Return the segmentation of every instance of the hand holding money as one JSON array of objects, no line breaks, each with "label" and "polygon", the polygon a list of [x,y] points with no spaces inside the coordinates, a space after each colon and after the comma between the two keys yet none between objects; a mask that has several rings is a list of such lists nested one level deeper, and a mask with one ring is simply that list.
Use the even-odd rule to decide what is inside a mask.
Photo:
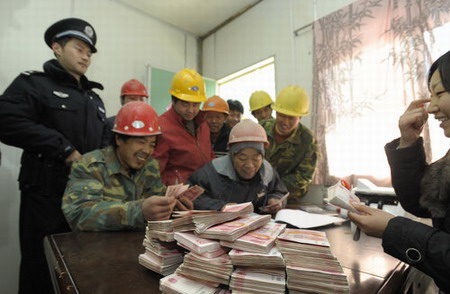
[{"label": "hand holding money", "polygon": [[328,189],[328,201],[329,203],[341,208],[355,213],[359,213],[353,206],[351,203],[352,202],[356,203],[360,203],[360,199],[350,190],[345,187],[341,182],[339,182],[329,188]]},{"label": "hand holding money", "polygon": [[175,209],[178,210],[182,211],[191,210],[194,208],[193,202],[189,199],[186,197],[182,196],[177,199]]},{"label": "hand holding money", "polygon": [[283,204],[289,195],[290,193],[288,192],[282,197],[278,199],[276,198],[270,198],[268,201],[267,205],[263,206],[262,206],[259,208],[261,212],[265,212],[273,214],[278,212],[279,210],[283,208]]},{"label": "hand holding money", "polygon": [[184,198],[191,200],[189,201],[193,201],[204,192],[203,188],[197,185],[193,186],[189,188],[189,185],[179,184],[175,184],[177,185],[171,185],[167,187],[166,193],[165,195],[170,197],[174,197],[177,199]]},{"label": "hand holding money", "polygon": [[363,205],[354,203],[355,209],[359,213],[349,213],[349,217],[351,221],[355,223],[362,231],[369,235],[376,237],[382,237],[383,234],[390,220],[395,217],[395,216],[385,211],[379,209],[373,208]]},{"label": "hand holding money", "polygon": [[142,212],[145,220],[149,221],[158,220],[164,220],[169,218],[172,213],[173,209],[176,204],[176,200],[177,199],[163,196],[149,196],[142,204]]},{"label": "hand holding money", "polygon": [[204,189],[201,187],[197,185],[191,187],[185,191],[177,195],[176,199],[177,198],[179,199],[184,197],[185,198],[191,200],[189,201],[194,201],[197,197],[204,193]]},{"label": "hand holding money", "polygon": [[[340,181],[336,184],[328,189],[328,201],[329,203],[353,213],[360,214],[360,212],[352,205],[354,204],[358,205],[360,202],[359,198],[348,188],[348,183]],[[353,239],[354,241],[358,241],[360,238],[360,229],[358,225],[354,230]]]}]

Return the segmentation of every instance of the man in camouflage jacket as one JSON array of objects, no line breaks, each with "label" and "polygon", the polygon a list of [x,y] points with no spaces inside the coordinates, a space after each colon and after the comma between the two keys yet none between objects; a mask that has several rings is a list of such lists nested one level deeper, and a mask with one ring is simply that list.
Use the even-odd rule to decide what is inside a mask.
[{"label": "man in camouflage jacket", "polygon": [[276,119],[265,120],[260,122],[266,131],[270,144],[266,151],[265,156],[279,174],[281,179],[290,193],[288,200],[288,204],[298,204],[301,197],[305,195],[311,182],[316,166],[319,157],[318,144],[311,131],[300,123],[301,117],[308,114],[308,98],[304,89],[297,86],[289,86],[281,91],[278,95],[273,108],[276,112]]},{"label": "man in camouflage jacket", "polygon": [[175,207],[183,210],[192,209],[193,203],[185,198],[177,200],[173,197],[157,196],[163,194],[166,188],[162,183],[159,171],[159,163],[154,159],[150,157],[156,145],[156,137],[161,134],[156,113],[151,106],[144,102],[132,102],[125,105],[120,109],[116,119],[116,125],[114,129],[115,139],[112,146],[90,152],[73,164],[69,180],[63,198],[62,209],[69,224],[73,230],[101,231],[110,230],[143,229],[147,220],[159,220],[168,219]]}]

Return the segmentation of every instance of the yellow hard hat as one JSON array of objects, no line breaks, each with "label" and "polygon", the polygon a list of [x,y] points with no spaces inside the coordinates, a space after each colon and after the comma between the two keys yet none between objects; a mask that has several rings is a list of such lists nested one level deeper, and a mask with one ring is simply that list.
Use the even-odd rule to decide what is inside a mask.
[{"label": "yellow hard hat", "polygon": [[250,109],[251,112],[259,109],[269,105],[273,104],[273,102],[270,96],[267,92],[263,91],[256,91],[251,94],[249,101]]},{"label": "yellow hard hat", "polygon": [[280,91],[272,108],[277,112],[290,116],[303,116],[309,114],[309,99],[308,95],[304,89],[298,86],[291,85]]},{"label": "yellow hard hat", "polygon": [[202,102],[206,100],[205,88],[205,84],[203,79],[200,74],[198,74],[196,70],[184,68],[173,76],[171,91],[170,89],[169,93],[173,96],[181,100],[192,102]]}]

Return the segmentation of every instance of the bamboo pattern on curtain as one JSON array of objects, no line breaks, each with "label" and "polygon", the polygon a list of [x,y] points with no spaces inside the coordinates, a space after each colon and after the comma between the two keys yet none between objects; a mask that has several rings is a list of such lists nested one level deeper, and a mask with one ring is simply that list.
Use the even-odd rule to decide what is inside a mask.
[{"label": "bamboo pattern on curtain", "polygon": [[[314,181],[320,184],[331,185],[336,182],[335,172],[330,170],[331,156],[337,153],[338,157],[333,158],[334,162],[341,160],[358,160],[353,165],[357,166],[366,161],[381,160],[379,156],[384,157],[383,145],[377,146],[381,154],[369,154],[365,157],[357,155],[365,152],[358,145],[364,142],[364,137],[359,142],[349,137],[358,133],[387,139],[384,143],[398,137],[397,124],[398,117],[412,100],[429,95],[426,83],[427,70],[433,60],[430,52],[434,42],[432,29],[449,22],[450,0],[361,0],[314,22],[314,76],[313,80],[314,114],[312,128],[321,147],[322,159],[318,164]],[[356,130],[365,126],[364,119],[378,113],[379,129]],[[358,175],[351,171],[339,177],[351,176],[351,181],[365,173],[364,170]],[[337,144],[339,137],[348,135],[350,142]],[[392,116],[384,127],[384,117],[379,115],[380,108],[387,116]],[[429,151],[429,141],[425,131],[426,147]],[[429,32],[430,40],[426,40],[425,32]],[[347,129],[342,134],[342,125]]]}]

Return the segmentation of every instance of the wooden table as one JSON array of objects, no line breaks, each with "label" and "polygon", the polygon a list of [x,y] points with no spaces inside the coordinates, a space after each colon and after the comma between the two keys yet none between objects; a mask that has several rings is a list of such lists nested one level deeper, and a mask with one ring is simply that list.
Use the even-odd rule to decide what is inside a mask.
[{"label": "wooden table", "polygon": [[[44,247],[53,281],[57,293],[152,293],[159,293],[159,280],[162,276],[147,269],[138,263],[138,255],[145,251],[142,242],[144,238],[144,232],[74,232],[47,236],[44,241]],[[409,266],[382,252],[381,239],[369,237],[362,233],[358,242],[353,241],[348,222],[341,225],[334,225],[323,228],[330,242],[332,250],[342,265],[349,281],[351,293],[398,293],[398,290],[402,285]]]}]

